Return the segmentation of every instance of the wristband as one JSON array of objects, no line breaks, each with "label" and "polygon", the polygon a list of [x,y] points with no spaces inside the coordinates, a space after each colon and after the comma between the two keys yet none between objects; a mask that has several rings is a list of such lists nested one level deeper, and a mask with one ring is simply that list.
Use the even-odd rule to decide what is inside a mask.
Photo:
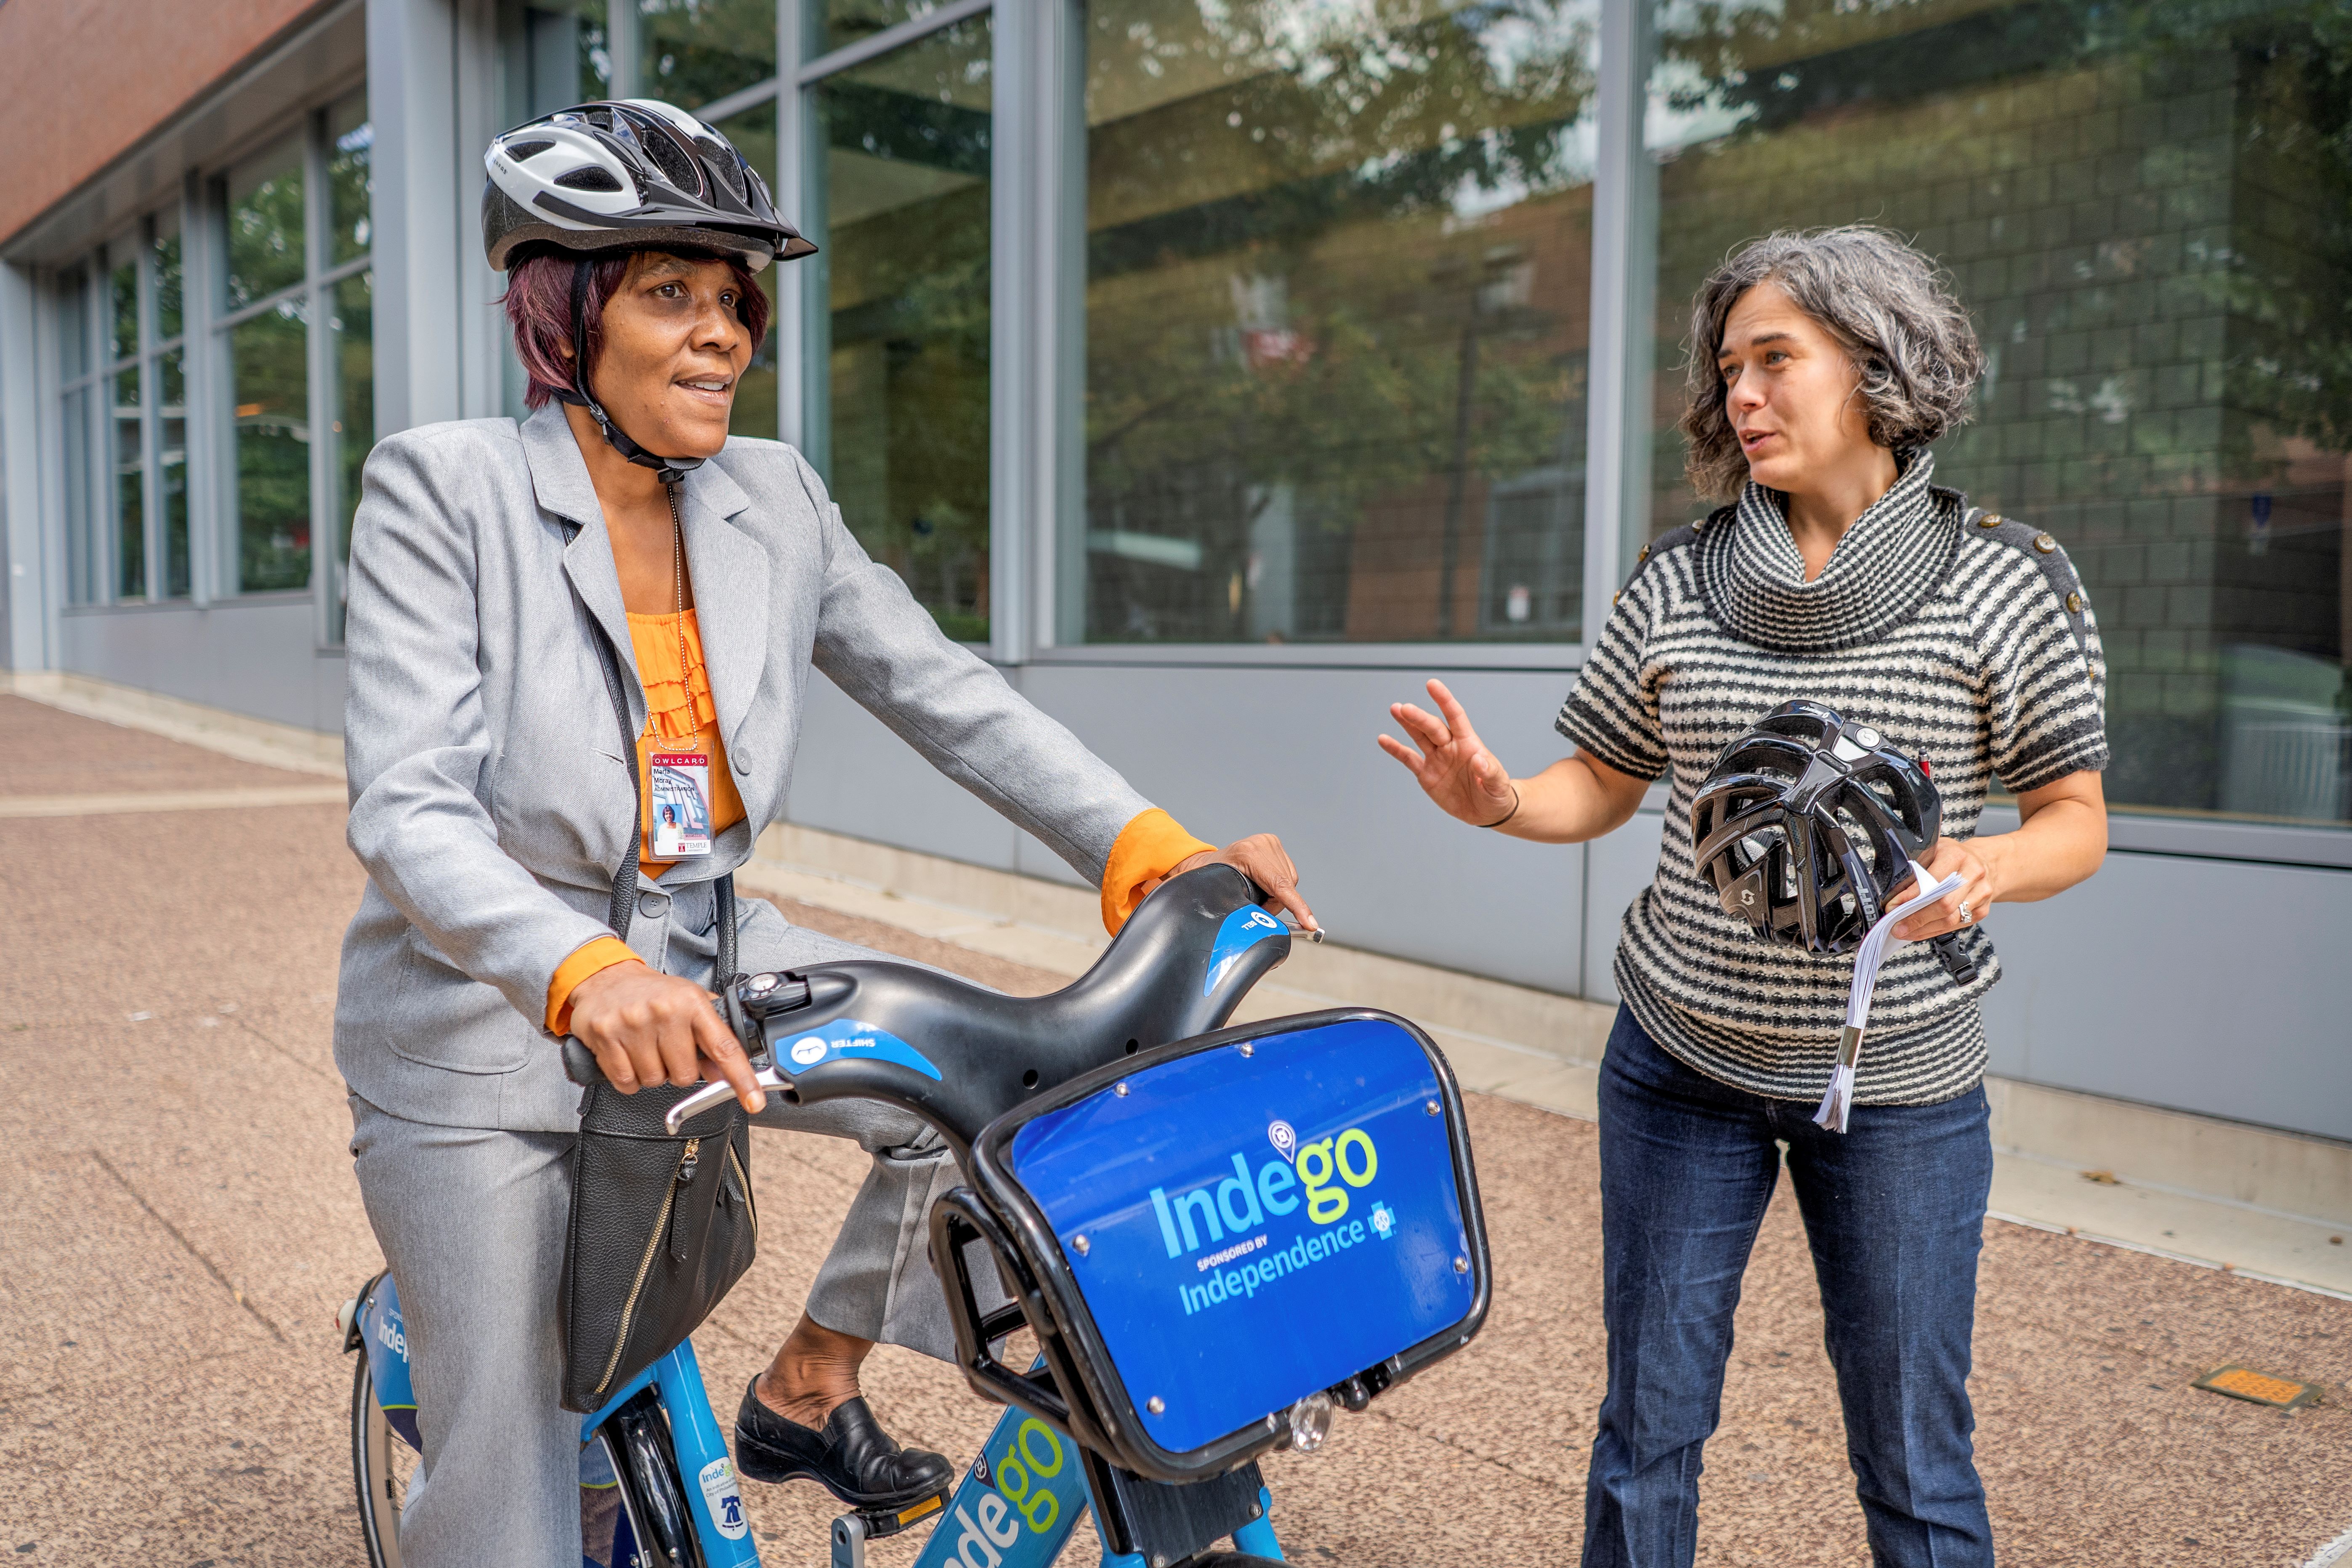
[{"label": "wristband", "polygon": [[1522,803],[1522,797],[1514,781],[1513,784],[1514,805],[1510,811],[1502,818],[1492,824],[1477,825],[1484,830],[1498,829],[1506,825],[1517,816]]}]

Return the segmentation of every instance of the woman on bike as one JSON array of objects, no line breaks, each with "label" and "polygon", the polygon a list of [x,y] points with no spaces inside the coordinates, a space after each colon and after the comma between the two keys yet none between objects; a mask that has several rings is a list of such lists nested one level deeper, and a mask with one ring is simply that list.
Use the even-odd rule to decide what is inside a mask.
[{"label": "woman on bike", "polygon": [[[923,1237],[929,1200],[948,1170],[935,1137],[909,1115],[863,1101],[803,1110],[763,1102],[740,1047],[711,1009],[719,879],[742,863],[787,801],[811,669],[821,670],[940,768],[1097,882],[1113,931],[1160,879],[1214,858],[1237,866],[1311,925],[1279,841],[1263,835],[1218,851],[1191,837],[939,626],[859,545],[807,462],[780,442],[728,437],[730,401],[769,318],[754,271],[814,249],[775,214],[760,181],[719,132],[667,105],[642,100],[572,110],[503,134],[488,153],[483,235],[491,265],[509,273],[507,309],[535,415],[424,426],[383,440],[368,461],[352,536],[346,729],[352,846],[371,879],[342,949],[335,1054],[352,1091],[356,1169],[372,1224],[399,1287],[425,1450],[400,1536],[410,1568],[579,1563],[578,1416],[562,1411],[555,1317],[579,1093],[564,1078],[556,1040],[576,1036],[620,1089],[724,1077],[762,1124],[856,1139],[875,1160],[795,1329],[744,1396],[738,1461],[757,1479],[811,1476],[853,1506],[904,1506],[952,1479],[940,1456],[898,1448],[858,1395],[858,1364],[878,1339],[946,1357],[952,1348]],[[866,954],[747,900],[740,907],[739,961],[750,972]],[[639,739],[624,756],[597,637],[621,660]],[[624,944],[604,922],[624,855],[635,858],[635,911]],[[656,750],[665,805],[629,843],[635,801],[652,802]]]},{"label": "woman on bike", "polygon": [[[1695,487],[1736,502],[1645,549],[1556,721],[1578,751],[1529,778],[1509,777],[1442,683],[1428,683],[1437,711],[1392,707],[1412,746],[1380,738],[1439,806],[1464,822],[1541,843],[1585,842],[1626,824],[1653,780],[1672,774],[1657,875],[1624,914],[1614,971],[1622,1000],[1598,1087],[1608,1380],[1587,1480],[1586,1568],[1666,1568],[1693,1562],[1702,1446],[1716,1426],[1742,1269],[1785,1158],[1812,1250],[1873,1562],[1905,1568],[1979,1568],[1994,1561],[1968,1394],[1976,1268],[1991,1171],[1979,1000],[1999,970],[1979,922],[1995,902],[2044,900],[2092,875],[2105,853],[2103,658],[2084,600],[2049,536],[1969,514],[1963,497],[1934,485],[1933,442],[1963,421],[1982,360],[1969,321],[1926,258],[1882,230],[1851,227],[1770,236],[1732,256],[1701,286],[1693,309],[1685,431]],[[1813,1122],[1836,1054],[1854,959],[1759,942],[1694,867],[1692,797],[1724,745],[1779,703],[1808,698],[1874,726],[1902,752],[1931,755],[1945,832],[1923,864],[1961,886],[1904,921],[1885,967],[1847,1132]],[[2015,795],[2022,826],[2010,834],[1973,837],[1995,778]],[[1959,932],[1952,970],[1923,943]]]}]

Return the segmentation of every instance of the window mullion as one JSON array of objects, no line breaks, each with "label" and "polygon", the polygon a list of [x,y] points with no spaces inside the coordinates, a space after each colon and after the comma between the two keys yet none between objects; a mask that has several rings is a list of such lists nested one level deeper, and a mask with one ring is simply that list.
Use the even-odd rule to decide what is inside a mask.
[{"label": "window mullion", "polygon": [[332,503],[333,414],[331,385],[332,344],[327,307],[332,286],[323,279],[325,257],[329,254],[326,116],[322,110],[310,117],[305,134],[303,230],[305,288],[308,305],[306,338],[308,451],[310,476],[310,583],[314,603],[314,642],[324,647],[330,636],[329,598],[331,574],[326,563],[334,558]]},{"label": "window mullion", "polygon": [[152,225],[142,221],[139,232],[136,271],[141,415],[142,524],[146,563],[144,577],[146,602],[160,603],[167,596],[168,563],[164,550],[160,458],[160,364],[156,356],[157,297]]}]

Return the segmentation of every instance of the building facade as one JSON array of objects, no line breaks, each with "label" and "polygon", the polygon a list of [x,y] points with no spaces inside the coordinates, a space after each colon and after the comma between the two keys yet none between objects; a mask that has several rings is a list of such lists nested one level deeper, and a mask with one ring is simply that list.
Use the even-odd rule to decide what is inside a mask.
[{"label": "building facade", "polygon": [[[1973,424],[1938,449],[1938,478],[2064,542],[2096,605],[2108,654],[2115,854],[2084,889],[1990,918],[2010,972],[1990,1005],[1996,1072],[2031,1081],[2338,1138],[2352,1137],[2352,46],[2333,0],[266,0],[194,21],[156,0],[12,0],[0,10],[0,112],[20,153],[0,175],[0,503],[5,506],[5,661],[16,672],[68,671],[322,731],[340,728],[344,540],[369,445],[415,423],[519,414],[520,387],[475,228],[481,147],[499,128],[588,97],[665,97],[724,128],[822,252],[766,274],[777,323],[739,392],[735,427],[806,450],[859,536],[940,620],[1201,833],[1282,830],[1342,942],[1603,1002],[1620,911],[1655,867],[1658,807],[1592,847],[1538,849],[1447,825],[1371,746],[1388,706],[1443,675],[1517,772],[1559,754],[1549,719],[1643,542],[1704,510],[1681,476],[1682,331],[1693,287],[1729,247],[1773,227],[1870,219],[1913,236],[1954,275],[1991,359]],[[808,826],[1049,878],[1070,874],[820,681],[790,810]]]}]

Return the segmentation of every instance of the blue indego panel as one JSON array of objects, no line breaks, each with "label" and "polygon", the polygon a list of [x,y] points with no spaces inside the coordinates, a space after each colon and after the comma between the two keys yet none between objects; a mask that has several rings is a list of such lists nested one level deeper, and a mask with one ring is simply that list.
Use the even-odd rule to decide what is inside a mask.
[{"label": "blue indego panel", "polygon": [[1193,1054],[1133,1073],[1123,1096],[1108,1089],[1027,1122],[1012,1140],[1008,1167],[1049,1222],[1141,1419],[1162,1448],[1181,1453],[1236,1431],[1465,1321],[1474,1303],[1469,1247],[1436,1071],[1417,1038],[1391,1020],[1350,1019],[1256,1038]]}]

